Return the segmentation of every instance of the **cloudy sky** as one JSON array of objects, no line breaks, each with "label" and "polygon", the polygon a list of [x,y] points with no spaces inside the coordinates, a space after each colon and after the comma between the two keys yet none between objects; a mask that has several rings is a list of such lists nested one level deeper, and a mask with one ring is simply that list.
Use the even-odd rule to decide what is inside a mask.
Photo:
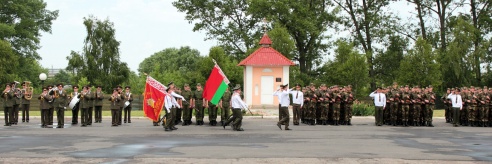
[{"label": "cloudy sky", "polygon": [[81,52],[83,45],[83,41],[87,34],[83,22],[83,18],[92,15],[100,19],[108,19],[113,23],[116,30],[116,39],[121,42],[120,49],[120,57],[122,61],[127,63],[132,71],[137,71],[139,63],[154,53],[169,47],[174,47],[189,46],[200,51],[201,55],[207,55],[210,47],[217,45],[217,41],[204,41],[205,36],[204,32],[192,32],[193,25],[184,20],[185,15],[177,11],[171,4],[172,0],[45,0],[48,10],[59,10],[59,17],[53,22],[52,29],[52,34],[44,33],[41,39],[41,44],[42,48],[38,51],[42,58],[40,62],[43,67],[52,68],[65,68],[69,62],[65,58],[73,51]]}]

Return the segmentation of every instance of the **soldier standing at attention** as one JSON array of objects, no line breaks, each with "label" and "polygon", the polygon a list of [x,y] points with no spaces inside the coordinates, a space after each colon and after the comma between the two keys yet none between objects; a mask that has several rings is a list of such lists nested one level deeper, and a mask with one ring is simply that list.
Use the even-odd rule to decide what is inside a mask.
[{"label": "soldier standing at attention", "polygon": [[[72,125],[78,124],[78,115],[80,107],[80,99],[79,102],[75,104],[75,105],[72,110]],[[73,91],[68,98],[68,100],[69,98],[71,103],[72,98],[77,97],[77,98],[79,97],[79,93],[78,91],[79,87],[76,85],[72,87],[73,89]]]},{"label": "soldier standing at attention", "polygon": [[118,126],[118,124],[120,116],[118,113],[120,110],[120,104],[119,106],[121,99],[122,101],[120,93],[119,95],[119,90],[116,88],[114,88],[113,91],[113,93],[109,99],[109,101],[111,101],[110,105],[112,120],[112,126]]},{"label": "soldier standing at attention", "polygon": [[92,91],[91,93],[91,87],[92,87],[91,85],[87,85],[88,89],[88,94],[90,95],[91,99],[89,101],[88,116],[88,121],[87,125],[92,125],[93,119],[93,115],[94,99],[95,95]]},{"label": "soldier standing at attention", "polygon": [[64,128],[64,113],[66,108],[67,100],[67,95],[65,91],[63,89],[63,83],[62,85],[61,83],[57,85],[58,90],[56,91],[54,99],[54,107],[56,108],[57,118],[57,127],[55,128]]},{"label": "soldier standing at attention", "polygon": [[104,93],[102,91],[102,87],[100,85],[96,87],[98,88],[97,89],[95,95],[94,101],[95,113],[95,123],[101,123],[102,121],[102,108],[104,96]]},{"label": "soldier standing at attention", "polygon": [[190,88],[188,84],[184,84],[184,89],[181,94],[183,96],[185,101],[181,104],[183,104],[182,108],[183,110],[183,122],[182,126],[192,125],[191,124],[191,115],[193,107],[192,101],[193,95],[193,93]]},{"label": "soldier standing at attention", "polygon": [[89,108],[91,105],[91,100],[92,98],[90,94],[88,94],[88,86],[84,86],[83,89],[82,93],[78,95],[79,100],[80,98],[81,114],[81,127],[85,127],[88,125],[89,121]]},{"label": "soldier standing at attention", "polygon": [[350,85],[348,85],[345,94],[343,96],[343,97],[345,104],[345,120],[347,121],[346,125],[353,125],[351,124],[352,112],[352,108],[354,101],[354,97],[352,93],[352,86]]},{"label": "soldier standing at attention", "polygon": [[206,101],[203,97],[203,92],[202,87],[200,83],[197,83],[196,87],[197,87],[196,91],[194,92],[193,96],[195,107],[195,113],[196,125],[203,125],[204,111],[204,106],[206,102]]},{"label": "soldier standing at attention", "polygon": [[443,101],[445,113],[445,117],[446,123],[450,123],[452,119],[451,113],[452,113],[451,111],[450,102],[447,98],[447,94],[448,95],[450,94],[450,90],[448,87],[447,90],[445,94],[444,93],[442,97],[441,98],[442,102]]},{"label": "soldier standing at attention", "polygon": [[226,125],[227,126],[229,123],[233,122],[233,124],[232,126],[234,131],[244,131],[242,127],[241,129],[242,123],[242,114],[241,110],[245,109],[249,108],[248,107],[244,102],[240,96],[241,91],[239,86],[235,86],[237,87],[233,88],[233,92],[234,92],[231,98],[231,103],[233,115],[230,119],[228,119],[223,125],[224,130]]},{"label": "soldier standing at attention", "polygon": [[383,122],[383,109],[385,108],[386,102],[386,98],[382,91],[381,87],[378,87],[378,89],[370,94],[369,96],[373,98],[375,107],[375,113],[376,123],[374,123],[378,126],[382,126]]},{"label": "soldier standing at attention", "polygon": [[432,127],[434,127],[432,123],[433,121],[433,111],[435,106],[435,102],[436,96],[434,92],[433,91],[433,87],[431,86],[429,86],[428,89],[426,96],[425,96],[427,101],[426,102],[426,116],[425,120],[427,124],[427,126]]},{"label": "soldier standing at attention", "polygon": [[11,84],[6,84],[5,87],[6,87],[4,91],[2,93],[3,104],[4,110],[4,118],[5,122],[4,126],[11,126],[11,121],[13,116],[12,111],[13,105],[15,100],[12,98],[14,98],[14,94],[12,89],[11,88]]},{"label": "soldier standing at attention", "polygon": [[281,89],[277,90],[274,94],[280,96],[282,101],[280,102],[281,106],[281,111],[283,116],[282,120],[277,123],[277,125],[282,131],[281,125],[284,124],[285,126],[284,130],[292,130],[288,128],[289,124],[289,113],[288,108],[290,104],[290,99],[289,95],[290,93],[290,89],[287,88],[288,84],[284,84],[286,85],[280,85]]},{"label": "soldier standing at attention", "polygon": [[210,101],[207,101],[206,109],[207,108],[208,108],[209,120],[209,125],[212,126],[216,126],[217,112],[217,105],[212,104]]},{"label": "soldier standing at attention", "polygon": [[[320,111],[319,116],[319,121],[321,125],[327,125],[328,116],[328,112],[330,97],[327,90],[326,84],[322,84],[320,85],[320,89],[318,92],[318,97],[319,105],[318,107]],[[295,121],[294,124],[295,126]],[[295,115],[294,116],[295,118]]]},{"label": "soldier standing at attention", "polygon": [[[50,107],[48,111],[48,125],[53,125],[54,115],[54,111],[53,100],[54,99],[50,100],[48,104],[49,104]],[[52,92],[53,85],[52,87],[52,85],[48,85],[48,94],[49,94],[53,97],[54,92]]]},{"label": "soldier standing at attention", "polygon": [[124,109],[124,123],[127,123],[128,120],[128,123],[131,123],[131,114],[132,106],[133,96],[131,92],[130,93],[131,88],[130,86],[126,86],[125,89],[126,90],[125,94],[125,98],[127,98],[124,100],[129,102],[128,107],[127,105]]},{"label": "soldier standing at attention", "polygon": [[227,87],[226,90],[223,95],[219,103],[219,105],[221,109],[221,120],[220,122],[222,127],[224,125],[224,121],[225,123],[228,119],[230,115],[230,110],[231,106],[230,103],[232,95],[230,91],[229,92],[229,87]]},{"label": "soldier standing at attention", "polygon": [[295,90],[291,92],[293,99],[293,124],[295,125],[299,125],[299,121],[301,117],[301,109],[303,108],[304,102],[304,98],[303,93],[301,90],[301,86],[300,84],[296,84],[295,86]]}]

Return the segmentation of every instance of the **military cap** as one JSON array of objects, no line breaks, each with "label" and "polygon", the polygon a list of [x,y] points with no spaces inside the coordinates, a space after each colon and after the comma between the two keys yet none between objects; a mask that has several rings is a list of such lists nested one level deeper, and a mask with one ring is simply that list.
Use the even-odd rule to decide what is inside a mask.
[{"label": "military cap", "polygon": [[320,87],[326,87],[326,84],[321,84]]},{"label": "military cap", "polygon": [[172,81],[168,83],[167,86],[169,86],[175,83]]},{"label": "military cap", "polygon": [[63,85],[64,84],[60,83],[55,86],[59,87],[59,86],[63,87]]},{"label": "military cap", "polygon": [[238,90],[241,88],[239,87],[241,86],[237,85],[233,88],[233,91]]},{"label": "military cap", "polygon": [[117,85],[116,89],[117,87],[118,89],[123,87],[121,85]]},{"label": "military cap", "polygon": [[125,89],[131,89],[131,87],[130,86],[126,86]]},{"label": "military cap", "polygon": [[80,88],[76,85],[75,85],[71,88],[76,89]]},{"label": "military cap", "polygon": [[302,86],[298,83],[296,83],[295,85],[296,87],[300,87]]},{"label": "military cap", "polygon": [[189,84],[186,84],[185,82],[184,87],[189,87]]},{"label": "military cap", "polygon": [[101,85],[97,85],[96,89],[97,88],[102,88],[102,86]]},{"label": "military cap", "polygon": [[196,86],[202,86],[201,83],[197,83]]}]

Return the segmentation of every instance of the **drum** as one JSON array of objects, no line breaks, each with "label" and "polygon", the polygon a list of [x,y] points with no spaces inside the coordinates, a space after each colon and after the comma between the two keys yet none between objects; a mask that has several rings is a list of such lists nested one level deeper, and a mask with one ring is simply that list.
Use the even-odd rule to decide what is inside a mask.
[{"label": "drum", "polygon": [[124,103],[124,108],[129,107],[127,106],[131,104],[129,103],[131,102],[127,101]]},{"label": "drum", "polygon": [[73,97],[69,104],[69,108],[73,109],[74,108],[77,103],[78,105],[79,99],[80,98],[74,97]]}]

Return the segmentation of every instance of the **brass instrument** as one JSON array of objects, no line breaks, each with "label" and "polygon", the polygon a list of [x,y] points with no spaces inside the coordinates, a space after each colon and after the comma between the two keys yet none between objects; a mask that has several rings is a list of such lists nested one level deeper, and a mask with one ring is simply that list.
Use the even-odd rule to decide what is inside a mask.
[{"label": "brass instrument", "polygon": [[26,93],[28,94],[25,96],[26,101],[27,100],[31,100],[32,98],[33,87],[30,87],[31,82],[28,81],[24,81],[26,87],[25,92]]},{"label": "brass instrument", "polygon": [[18,98],[22,98],[22,91],[21,90],[16,88],[19,83],[18,81],[14,81],[14,84],[12,88],[11,88],[14,92],[15,96]]}]

